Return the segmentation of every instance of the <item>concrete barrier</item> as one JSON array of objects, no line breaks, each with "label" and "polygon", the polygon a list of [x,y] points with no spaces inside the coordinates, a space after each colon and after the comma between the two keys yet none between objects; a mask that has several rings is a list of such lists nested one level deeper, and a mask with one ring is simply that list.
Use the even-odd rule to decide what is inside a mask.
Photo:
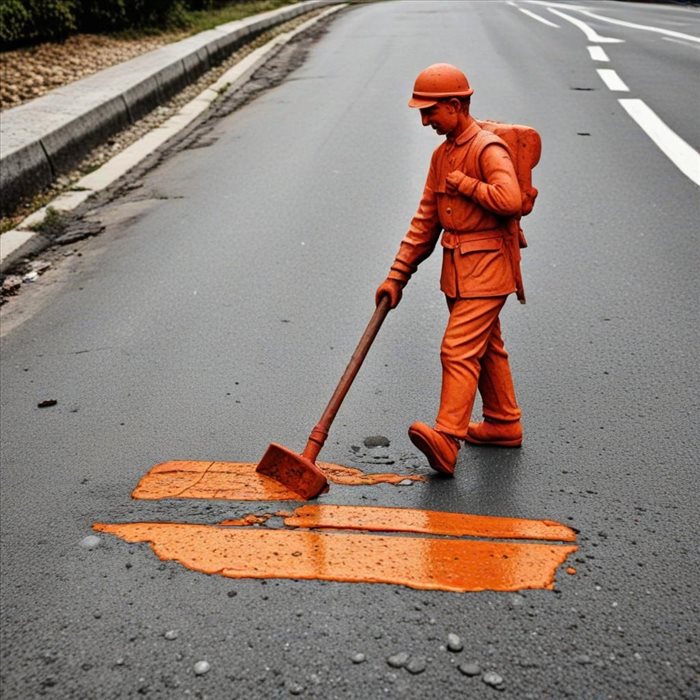
[{"label": "concrete barrier", "polygon": [[51,183],[56,176],[73,168],[96,146],[124,127],[140,118],[162,102],[172,97],[214,65],[223,61],[246,41],[270,28],[317,8],[341,3],[345,0],[307,0],[296,4],[229,23],[152,51],[55,90],[20,106],[2,112],[0,120],[0,214],[6,214],[12,211],[20,201],[34,195]]}]

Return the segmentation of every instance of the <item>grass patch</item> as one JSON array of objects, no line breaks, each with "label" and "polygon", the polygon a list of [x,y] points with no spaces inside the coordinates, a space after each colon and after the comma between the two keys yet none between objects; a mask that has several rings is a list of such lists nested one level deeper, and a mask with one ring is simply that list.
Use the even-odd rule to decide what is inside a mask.
[{"label": "grass patch", "polygon": [[[250,0],[246,2],[239,2],[216,9],[192,11],[184,10],[178,21],[176,29],[182,32],[184,36],[196,34],[226,23],[242,19],[253,15],[296,3],[299,0]],[[116,38],[132,40],[145,36],[156,36],[164,34],[172,34],[174,27],[146,27],[142,28],[125,30],[110,35]]]},{"label": "grass patch", "polygon": [[39,232],[50,238],[54,238],[59,236],[66,231],[68,221],[68,216],[64,213],[60,212],[49,206],[46,211],[46,215],[42,221],[31,227],[31,230]]}]

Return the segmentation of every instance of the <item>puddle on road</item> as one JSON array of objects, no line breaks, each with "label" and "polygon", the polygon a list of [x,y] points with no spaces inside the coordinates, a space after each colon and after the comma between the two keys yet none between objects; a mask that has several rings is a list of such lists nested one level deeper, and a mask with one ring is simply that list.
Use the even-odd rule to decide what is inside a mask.
[{"label": "puddle on road", "polygon": [[[155,499],[175,498],[198,499],[218,499],[248,501],[302,500],[299,495],[287,489],[277,481],[256,472],[256,463],[197,461],[169,461],[154,466],[140,481],[131,496],[136,499]],[[334,464],[319,462],[318,466],[332,483],[347,485],[371,485],[383,483],[398,484],[404,481],[426,481],[424,476],[388,473],[380,474],[368,474],[358,469]]]},{"label": "puddle on road", "polygon": [[[576,533],[564,525],[550,521],[491,517],[409,509],[344,506],[303,506],[290,513],[277,513],[284,517],[284,528],[260,527],[271,515],[251,515],[217,525],[154,523],[94,524],[94,530],[112,534],[130,543],[148,542],[160,560],[173,560],[192,570],[234,578],[276,578],[324,580],[402,585],[417,589],[463,592],[484,590],[511,591],[536,588],[552,589],[557,569],[577,549],[576,545],[560,543],[574,541]],[[382,531],[431,535],[418,537],[403,535],[369,534]],[[507,539],[551,540],[547,542],[519,542],[497,541]],[[319,531],[327,528],[353,530],[352,533]],[[455,535],[494,539],[455,539]]]}]

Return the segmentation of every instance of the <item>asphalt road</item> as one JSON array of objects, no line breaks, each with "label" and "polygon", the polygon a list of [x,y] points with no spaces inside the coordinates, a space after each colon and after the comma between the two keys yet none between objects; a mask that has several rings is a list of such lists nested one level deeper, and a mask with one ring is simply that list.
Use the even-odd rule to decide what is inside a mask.
[{"label": "asphalt road", "polygon": [[[207,122],[123,193],[88,213],[107,227],[2,310],[2,695],[8,698],[212,697],[489,697],[500,692],[459,672],[456,665],[471,659],[504,679],[503,698],[699,698],[697,497],[698,189],[627,114],[619,98],[640,99],[695,150],[700,147],[697,116],[699,44],[682,37],[626,26],[557,8],[618,43],[599,43],[610,62],[593,61],[582,29],[537,3],[415,1],[360,5],[339,15],[288,79],[228,115]],[[545,149],[534,178],[541,196],[525,227],[530,244],[524,263],[528,305],[509,302],[501,318],[524,414],[525,444],[520,451],[462,448],[456,478],[414,486],[333,487],[321,503],[388,505],[562,521],[580,530],[575,576],[558,573],[556,591],[457,594],[372,584],[239,580],[199,574],[157,559],[149,548],[104,535],[94,550],[80,545],[94,523],[148,520],[208,523],[270,509],[270,505],[215,501],[131,501],[130,492],[152,464],[170,459],[257,461],[271,440],[301,450],[372,312],[374,287],[382,280],[419,198],[435,136],[406,105],[416,72],[438,60],[464,67],[474,87],[473,114],[536,126]],[[364,437],[384,434],[395,471],[429,472],[405,434],[410,421],[434,419],[439,389],[439,343],[446,318],[437,254],[422,266],[382,330],[335,423],[322,457],[330,461],[384,472]],[[694,8],[607,2],[587,3],[597,15],[699,37],[700,17]],[[418,676],[386,664],[387,657],[401,651],[426,658],[427,669]],[[595,71],[613,69],[630,92],[612,92]],[[462,636],[464,652],[445,651],[448,632]],[[207,674],[193,674],[200,659],[212,665]],[[58,399],[54,408],[36,408],[43,399]]]}]

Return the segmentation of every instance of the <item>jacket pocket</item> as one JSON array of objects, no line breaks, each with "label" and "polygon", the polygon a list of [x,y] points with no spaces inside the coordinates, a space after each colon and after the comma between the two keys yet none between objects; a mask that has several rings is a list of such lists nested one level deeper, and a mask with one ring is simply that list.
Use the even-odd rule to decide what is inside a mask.
[{"label": "jacket pocket", "polygon": [[475,252],[502,251],[503,238],[489,238],[487,239],[466,240],[460,242],[458,247],[459,247],[460,254],[464,255]]},{"label": "jacket pocket", "polygon": [[468,240],[462,241],[454,252],[454,261],[460,296],[503,294],[509,293],[513,289],[512,271],[504,250],[504,242],[502,238],[484,238],[486,239]]}]

